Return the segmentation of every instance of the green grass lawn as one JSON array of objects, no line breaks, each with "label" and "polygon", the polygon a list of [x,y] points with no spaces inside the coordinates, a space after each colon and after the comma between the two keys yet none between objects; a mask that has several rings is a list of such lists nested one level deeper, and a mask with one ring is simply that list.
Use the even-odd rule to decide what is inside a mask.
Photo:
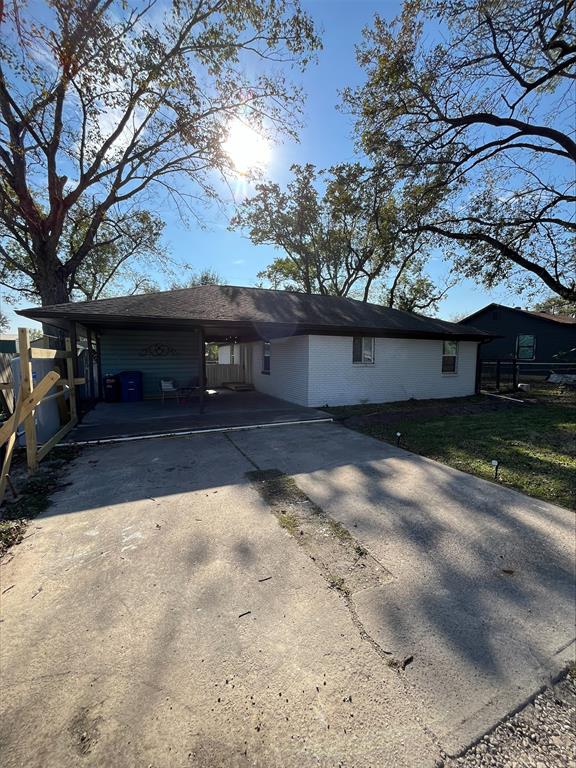
[{"label": "green grass lawn", "polygon": [[395,414],[390,423],[365,424],[354,427],[367,434],[394,444],[397,431],[402,432],[401,443],[402,447],[482,478],[493,479],[495,473],[490,461],[496,459],[499,463],[499,480],[502,484],[519,490],[531,496],[570,508],[576,509],[576,408],[571,402],[547,403],[538,402],[515,406],[507,410],[439,416],[419,411],[417,415],[411,414],[408,403],[404,415],[398,413],[402,404],[352,407],[353,413],[344,413],[339,409],[329,409],[339,416],[358,415],[377,412]]}]

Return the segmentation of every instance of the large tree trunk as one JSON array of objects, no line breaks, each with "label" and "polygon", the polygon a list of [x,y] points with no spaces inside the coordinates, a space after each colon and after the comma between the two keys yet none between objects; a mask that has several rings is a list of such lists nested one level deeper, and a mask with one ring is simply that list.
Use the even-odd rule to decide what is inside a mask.
[{"label": "large tree trunk", "polygon": [[[44,247],[44,252],[39,260],[40,266],[35,278],[36,287],[40,297],[42,306],[67,303],[70,301],[69,281],[67,272],[55,254]],[[63,348],[65,333],[63,329],[43,322],[42,329],[45,336],[53,337],[57,348]]]},{"label": "large tree trunk", "polygon": [[70,302],[69,276],[67,270],[57,257],[55,253],[47,247],[42,247],[38,256],[38,269],[35,278],[36,287],[41,299],[42,306],[66,303]]},{"label": "large tree trunk", "polygon": [[70,297],[66,280],[60,280],[56,278],[45,282],[43,280],[43,285],[39,286],[39,290],[42,306],[47,306],[55,304],[61,304],[70,302]]}]

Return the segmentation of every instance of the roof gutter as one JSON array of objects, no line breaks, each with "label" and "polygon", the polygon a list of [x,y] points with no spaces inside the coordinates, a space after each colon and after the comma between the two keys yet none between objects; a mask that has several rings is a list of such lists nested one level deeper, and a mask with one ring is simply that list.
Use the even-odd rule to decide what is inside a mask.
[{"label": "roof gutter", "polygon": [[488,341],[495,337],[479,330],[465,331],[463,325],[462,332],[410,330],[351,325],[319,325],[307,323],[283,321],[275,322],[260,322],[252,320],[219,320],[141,316],[130,317],[125,315],[85,315],[80,313],[46,312],[41,309],[26,309],[17,311],[19,315],[42,322],[53,320],[62,320],[75,322],[98,329],[146,326],[155,325],[159,327],[182,328],[196,327],[247,330],[258,338],[266,339],[308,334],[319,335],[340,335],[347,336],[362,335],[386,338],[411,338],[444,340],[449,339],[475,341]]}]

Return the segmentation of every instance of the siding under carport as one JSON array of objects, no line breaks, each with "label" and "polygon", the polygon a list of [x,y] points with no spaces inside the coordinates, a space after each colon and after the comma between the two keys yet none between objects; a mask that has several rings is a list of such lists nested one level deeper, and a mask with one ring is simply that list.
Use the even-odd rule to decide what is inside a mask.
[{"label": "siding under carport", "polygon": [[144,398],[160,397],[160,379],[174,379],[179,386],[185,386],[191,383],[194,378],[200,376],[201,364],[199,334],[197,330],[183,331],[165,330],[106,330],[100,336],[101,362],[101,371],[103,376],[128,371],[141,371],[143,375]]}]

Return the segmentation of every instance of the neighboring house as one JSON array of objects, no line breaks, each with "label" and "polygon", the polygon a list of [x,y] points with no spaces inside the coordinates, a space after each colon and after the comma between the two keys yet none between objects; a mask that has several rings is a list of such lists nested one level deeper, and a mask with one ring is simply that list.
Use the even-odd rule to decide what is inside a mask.
[{"label": "neighboring house", "polygon": [[565,315],[558,315],[509,307],[492,303],[460,321],[460,325],[477,327],[495,337],[480,348],[481,359],[488,361],[516,359],[520,361],[537,363],[570,362],[576,361],[576,318]]},{"label": "neighboring house", "polygon": [[[20,315],[67,329],[73,338],[84,339],[88,349],[98,349],[99,370],[91,384],[95,395],[101,395],[102,376],[126,370],[142,371],[145,397],[158,396],[160,378],[173,378],[181,385],[202,377],[206,382],[206,345],[219,345],[226,360],[233,353],[234,380],[252,383],[257,390],[305,406],[468,396],[475,392],[478,346],[491,338],[488,333],[469,327],[346,298],[252,288],[208,285],[178,290],[21,310]],[[211,355],[216,364],[216,349],[212,346]]]},{"label": "neighboring house", "polygon": [[0,334],[0,353],[4,353],[15,354],[17,351],[17,334]]}]

